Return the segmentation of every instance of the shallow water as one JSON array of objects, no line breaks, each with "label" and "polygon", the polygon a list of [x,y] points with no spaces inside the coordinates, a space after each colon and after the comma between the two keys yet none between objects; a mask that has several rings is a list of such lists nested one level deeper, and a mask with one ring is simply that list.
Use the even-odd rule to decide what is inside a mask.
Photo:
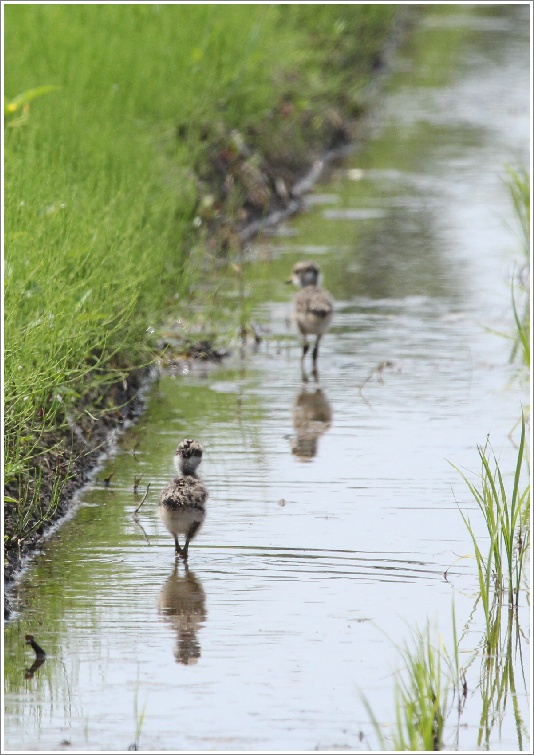
[{"label": "shallow water", "polygon": [[[502,166],[527,164],[529,144],[529,70],[528,11],[525,7],[487,6],[432,14],[399,53],[376,117],[375,136],[310,197],[307,212],[254,244],[246,285],[256,305],[252,317],[264,337],[260,345],[216,368],[193,367],[187,374],[165,374],[153,385],[144,417],[120,439],[99,479],[114,473],[109,488],[96,481],[83,490],[77,514],[60,529],[19,586],[19,614],[7,627],[5,638],[5,747],[9,750],[122,750],[137,740],[141,750],[316,750],[377,748],[376,736],[360,696],[364,693],[381,723],[394,721],[393,676],[401,664],[396,646],[430,620],[452,652],[451,607],[454,599],[458,628],[470,623],[461,646],[464,665],[482,638],[483,622],[476,601],[476,567],[469,538],[457,507],[458,500],[480,528],[474,502],[451,463],[475,473],[479,471],[477,448],[488,434],[506,472],[513,469],[515,450],[509,437],[526,398],[509,363],[510,342],[492,331],[511,332],[510,277],[520,251]],[[210,493],[207,523],[190,548],[189,571],[174,568],[173,541],[157,518],[157,492],[173,474],[173,451],[183,437],[197,437],[206,448],[201,473]],[[290,292],[283,282],[296,259],[317,259],[337,303],[333,327],[321,344],[319,383],[301,381],[298,341],[290,326]],[[479,659],[467,670],[468,696],[459,727],[453,713],[444,737],[449,748],[476,749],[481,712]],[[480,744],[498,750],[528,749],[528,738],[519,739],[510,700]],[[528,722],[528,646],[524,644],[524,668],[515,658],[519,710]],[[49,653],[45,663],[28,679],[33,656],[22,638],[30,631]],[[132,516],[148,482],[152,488],[136,523]],[[525,605],[520,610],[524,631],[529,629]],[[134,478],[141,477],[139,493],[133,494]]]}]

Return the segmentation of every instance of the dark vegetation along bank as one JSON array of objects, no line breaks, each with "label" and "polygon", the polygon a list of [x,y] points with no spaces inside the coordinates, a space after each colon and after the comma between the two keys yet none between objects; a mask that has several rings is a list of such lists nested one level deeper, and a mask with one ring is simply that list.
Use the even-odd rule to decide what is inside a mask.
[{"label": "dark vegetation along bank", "polygon": [[27,553],[38,546],[48,524],[65,512],[70,496],[84,481],[112,429],[137,413],[144,371],[161,355],[161,326],[171,314],[183,321],[182,348],[195,355],[216,354],[201,306],[192,306],[203,279],[220,266],[235,261],[250,228],[274,211],[292,211],[298,204],[298,184],[321,154],[361,138],[370,82],[385,63],[385,53],[409,10],[395,5],[5,5],[5,535],[5,576],[9,582]]}]

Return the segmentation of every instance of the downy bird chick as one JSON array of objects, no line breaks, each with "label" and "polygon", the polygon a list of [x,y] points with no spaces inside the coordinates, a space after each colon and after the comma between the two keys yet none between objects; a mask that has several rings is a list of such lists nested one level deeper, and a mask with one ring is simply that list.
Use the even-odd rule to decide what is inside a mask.
[{"label": "downy bird chick", "polygon": [[[196,470],[202,459],[203,450],[201,445],[195,440],[185,439],[179,445],[175,454],[175,463],[181,475],[173,480],[161,491],[159,501],[159,514],[162,521],[170,533],[174,536],[176,556],[187,560],[189,543],[195,537],[204,521],[206,513],[205,508],[205,503],[208,497],[208,492],[202,481],[196,476]],[[183,548],[179,545],[179,538],[181,534],[186,536],[185,544]]]},{"label": "downy bird chick", "polygon": [[301,366],[304,371],[304,359],[309,349],[308,335],[315,335],[316,339],[312,354],[313,371],[316,376],[319,344],[321,337],[329,329],[333,316],[334,301],[332,295],[319,285],[320,269],[319,265],[311,261],[301,261],[294,265],[292,274],[286,283],[293,283],[301,289],[294,297],[294,319],[302,337],[303,349],[301,359]]}]

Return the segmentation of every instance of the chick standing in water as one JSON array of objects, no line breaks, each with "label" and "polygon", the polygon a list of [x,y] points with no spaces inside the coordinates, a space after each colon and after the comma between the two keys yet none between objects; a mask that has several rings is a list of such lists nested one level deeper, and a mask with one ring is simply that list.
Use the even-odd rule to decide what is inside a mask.
[{"label": "chick standing in water", "polygon": [[312,261],[301,261],[294,265],[292,275],[286,283],[293,283],[301,289],[294,298],[294,316],[296,324],[303,337],[303,350],[301,360],[302,371],[304,376],[304,359],[309,349],[308,335],[316,335],[316,339],[312,354],[314,376],[317,377],[317,363],[319,343],[323,334],[327,332],[332,320],[334,300],[330,293],[319,286],[320,266]]},{"label": "chick standing in water", "polygon": [[[196,440],[186,439],[179,444],[175,456],[175,464],[182,476],[176,478],[161,491],[159,501],[159,511],[160,517],[166,527],[175,539],[176,557],[181,556],[186,562],[188,555],[189,541],[195,537],[203,522],[206,514],[204,505],[208,497],[208,493],[203,483],[196,475],[196,470],[202,459],[203,448]],[[179,534],[185,535],[186,540],[183,549],[179,543]]]}]

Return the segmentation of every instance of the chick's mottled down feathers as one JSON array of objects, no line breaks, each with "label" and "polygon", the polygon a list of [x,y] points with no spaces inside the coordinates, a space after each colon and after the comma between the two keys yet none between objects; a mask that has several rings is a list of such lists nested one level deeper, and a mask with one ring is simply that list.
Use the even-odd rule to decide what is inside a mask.
[{"label": "chick's mottled down feathers", "polygon": [[185,507],[193,507],[204,511],[204,504],[208,497],[208,493],[202,481],[198,477],[189,476],[179,477],[170,482],[161,492],[159,501],[160,505],[168,509],[179,510]]},{"label": "chick's mottled down feathers", "polygon": [[333,312],[333,298],[328,292],[321,288],[314,286],[307,286],[299,291],[295,297],[295,307],[296,321],[300,331],[304,334],[323,334],[328,327],[332,318]]}]

